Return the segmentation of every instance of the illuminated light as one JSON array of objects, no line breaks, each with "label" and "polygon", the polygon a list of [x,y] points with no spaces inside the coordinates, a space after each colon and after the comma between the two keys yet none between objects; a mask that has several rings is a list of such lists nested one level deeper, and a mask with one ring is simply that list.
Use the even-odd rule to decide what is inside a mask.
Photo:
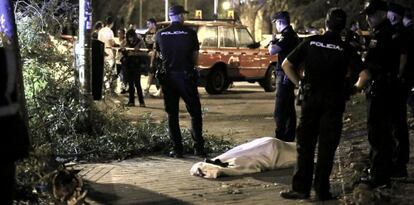
[{"label": "illuminated light", "polygon": [[195,13],[195,18],[198,19],[202,19],[202,10],[196,10]]},{"label": "illuminated light", "polygon": [[234,10],[228,10],[227,13],[227,18],[230,19],[234,19]]},{"label": "illuminated light", "polygon": [[226,1],[222,3],[222,6],[223,10],[229,10],[231,7],[231,3],[227,1]]}]

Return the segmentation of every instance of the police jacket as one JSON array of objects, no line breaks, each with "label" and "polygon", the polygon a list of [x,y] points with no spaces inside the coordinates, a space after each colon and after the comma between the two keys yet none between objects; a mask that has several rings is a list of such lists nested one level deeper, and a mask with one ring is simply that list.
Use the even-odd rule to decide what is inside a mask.
[{"label": "police jacket", "polygon": [[364,67],[369,70],[371,75],[371,79],[380,83],[387,83],[392,81],[397,78],[399,68],[400,54],[398,46],[393,42],[392,37],[394,32],[392,27],[389,21],[386,20],[373,29],[373,35],[369,44],[367,54],[365,58]]},{"label": "police jacket", "polygon": [[193,53],[199,50],[199,44],[196,32],[190,28],[184,25],[180,22],[172,22],[171,25],[157,32],[156,37],[156,50],[161,53],[164,69],[166,67],[167,73],[172,71],[176,72],[189,70],[194,68],[196,62],[193,62]]},{"label": "police jacket", "polygon": [[409,85],[412,85],[413,81],[413,74],[414,69],[412,66],[412,62],[414,45],[413,44],[414,40],[412,34],[410,34],[410,30],[404,26],[402,22],[393,25],[393,29],[394,31],[392,36],[393,44],[394,45],[396,45],[399,53],[407,56],[407,60],[406,65],[403,70],[399,70],[398,74],[403,80],[404,78],[405,83],[409,83]]},{"label": "police jacket", "polygon": [[405,70],[405,76],[411,85],[414,85],[414,30],[412,26],[410,27],[406,27],[406,33],[408,37],[407,48],[408,46],[407,55],[407,62]]},{"label": "police jacket", "polygon": [[342,91],[344,88],[345,79],[347,75],[349,66],[356,67],[355,63],[359,60],[355,58],[356,54],[354,49],[351,49],[349,44],[341,40],[340,35],[329,31],[323,35],[317,35],[306,38],[303,42],[290,53],[287,58],[297,69],[302,65],[304,65],[305,73],[304,79],[305,83],[310,85],[314,89],[325,91],[331,91],[335,92]]},{"label": "police jacket", "polygon": [[283,61],[286,57],[299,43],[299,38],[298,36],[291,26],[287,26],[281,33],[281,38],[275,44],[281,48],[281,50],[278,54],[278,62],[277,71],[282,71],[281,65]]}]

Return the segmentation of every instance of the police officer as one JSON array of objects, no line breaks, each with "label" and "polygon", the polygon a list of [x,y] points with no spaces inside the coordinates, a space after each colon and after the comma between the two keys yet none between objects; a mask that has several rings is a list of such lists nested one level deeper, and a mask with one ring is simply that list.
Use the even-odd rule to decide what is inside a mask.
[{"label": "police officer", "polygon": [[[360,61],[360,58],[355,58],[354,49],[351,49],[349,44],[341,40],[340,32],[345,27],[346,21],[346,14],[341,8],[331,8],[328,12],[325,21],[327,31],[325,34],[312,36],[306,39],[288,55],[282,65],[283,69],[291,81],[296,85],[301,84],[305,90],[304,97],[301,106],[301,116],[297,131],[297,163],[292,181],[292,189],[283,191],[280,193],[283,198],[290,199],[306,199],[310,197],[313,178],[317,200],[323,201],[333,199],[330,189],[329,177],[331,173],[335,151],[339,143],[342,129],[342,116],[345,108],[347,84],[352,84],[356,81],[358,72],[356,70]],[[304,72],[307,74],[301,79],[297,69],[304,63]],[[315,147],[318,142],[318,153],[315,172],[314,171],[314,159]],[[347,83],[348,79],[352,83]]]},{"label": "police officer", "polygon": [[277,78],[277,87],[275,103],[274,116],[276,127],[275,132],[276,138],[290,142],[294,141],[295,137],[296,123],[295,98],[294,91],[295,85],[290,81],[281,68],[281,64],[288,54],[296,47],[299,42],[299,39],[296,33],[290,25],[290,17],[288,11],[284,11],[273,14],[272,21],[275,25],[277,31],[281,33],[281,38],[277,40],[272,40],[268,48],[271,55],[278,54],[278,62],[276,70]]},{"label": "police officer", "polygon": [[[29,146],[29,140],[27,128],[20,113],[21,104],[18,95],[16,62],[8,55],[6,58],[6,48],[0,46],[0,121],[1,129],[0,158],[2,163],[2,167],[0,170],[1,186],[3,194],[0,198],[0,204],[13,204],[15,186],[15,174],[16,170],[15,163],[18,160],[28,156]],[[16,52],[10,48],[8,52]]]},{"label": "police officer", "polygon": [[156,76],[160,82],[164,95],[164,101],[165,109],[168,115],[169,133],[173,143],[173,149],[169,156],[181,158],[183,151],[182,138],[179,126],[179,103],[180,97],[184,100],[187,109],[191,117],[192,130],[191,134],[194,141],[194,155],[205,156],[204,147],[204,140],[202,136],[202,116],[201,107],[197,85],[197,80],[198,74],[195,68],[198,56],[199,44],[196,32],[190,28],[183,25],[184,19],[184,14],[188,13],[181,5],[176,5],[169,8],[169,16],[172,22],[171,25],[157,32],[156,37],[156,50],[160,52],[163,63],[162,71],[158,70]]},{"label": "police officer", "polygon": [[352,47],[358,52],[362,52],[364,50],[364,46],[365,42],[363,37],[361,35],[359,22],[357,21],[355,21],[350,24],[350,29],[346,31],[345,41],[349,42]]},{"label": "police officer", "polygon": [[[412,15],[412,13],[410,9],[406,8],[406,10],[403,19],[403,24],[405,27],[411,40],[414,39],[414,26]],[[414,61],[413,57],[408,57],[407,60],[407,67],[409,75],[409,79],[413,79],[414,82]],[[411,91],[408,100],[408,104],[410,108],[410,111],[411,117],[414,117],[414,92],[412,89]],[[413,40],[410,42],[411,44],[409,47],[413,48],[414,46],[413,44],[414,42]],[[413,49],[411,49],[409,55],[413,55]],[[410,127],[413,127],[413,124],[411,124]]]},{"label": "police officer", "polygon": [[393,177],[407,177],[407,164],[409,160],[410,145],[407,118],[407,106],[406,106],[408,98],[412,85],[413,85],[410,78],[409,69],[407,66],[408,50],[413,49],[406,45],[412,45],[412,41],[408,34],[407,30],[404,26],[402,20],[404,16],[405,10],[401,5],[394,3],[390,3],[388,7],[387,17],[394,29],[392,37],[393,44],[397,46],[396,52],[400,53],[400,58],[398,74],[397,89],[396,91],[397,97],[394,101],[395,112],[393,112],[393,133],[396,141],[394,151],[395,151],[393,161],[393,169],[391,175]]},{"label": "police officer", "polygon": [[390,21],[387,18],[387,4],[383,1],[374,0],[368,3],[366,7],[363,11],[372,30],[372,36],[365,59],[364,65],[364,69],[360,74],[360,78],[356,85],[359,90],[368,85],[366,91],[367,103],[367,114],[368,138],[371,149],[370,159],[371,157],[370,176],[361,180],[368,184],[373,188],[381,186],[389,186],[391,173],[393,150],[393,136],[392,131],[393,119],[392,115],[395,111],[395,106],[394,102],[397,97],[396,93],[397,87],[397,78],[399,67],[400,54],[397,47],[392,41],[393,31]]}]

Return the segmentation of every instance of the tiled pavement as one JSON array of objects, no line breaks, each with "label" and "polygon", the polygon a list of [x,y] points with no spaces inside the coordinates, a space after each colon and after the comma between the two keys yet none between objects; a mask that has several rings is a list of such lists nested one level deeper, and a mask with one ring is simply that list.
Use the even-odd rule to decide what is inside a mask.
[{"label": "tiled pavement", "polygon": [[[127,160],[108,163],[96,164],[81,164],[74,167],[81,170],[80,174],[86,183],[85,187],[88,191],[87,202],[92,205],[112,205],[159,204],[231,204],[276,205],[309,204],[314,204],[312,201],[306,201],[284,200],[279,196],[279,192],[284,189],[289,188],[293,169],[285,169],[269,171],[261,173],[246,175],[238,177],[224,177],[216,179],[206,179],[190,175],[189,170],[194,163],[203,159],[189,156],[183,159],[175,159],[164,156],[146,156]],[[148,99],[152,105],[162,107],[161,100]],[[338,204],[338,202],[332,201],[323,204]],[[141,82],[145,84],[146,78]],[[154,113],[154,108],[150,110]]]},{"label": "tiled pavement", "polygon": [[[183,159],[175,159],[163,156],[148,156],[123,161],[101,164],[89,164],[77,165],[76,168],[81,170],[80,174],[85,181],[85,186],[88,191],[88,195],[87,202],[92,205],[103,204],[198,204],[236,204],[275,205],[279,204],[283,205],[298,204],[315,204],[311,201],[305,201],[285,200],[280,197],[278,193],[289,186],[293,169],[285,169],[269,171],[261,173],[246,175],[238,177],[224,177],[216,179],[206,179],[190,175],[189,170],[194,163],[203,159],[189,156]],[[323,204],[339,204],[335,200]]]}]

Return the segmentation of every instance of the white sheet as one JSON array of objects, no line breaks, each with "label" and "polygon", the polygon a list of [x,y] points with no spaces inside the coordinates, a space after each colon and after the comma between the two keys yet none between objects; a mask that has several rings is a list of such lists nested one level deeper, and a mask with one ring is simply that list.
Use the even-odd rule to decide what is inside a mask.
[{"label": "white sheet", "polygon": [[229,163],[229,167],[221,167],[210,163],[200,162],[195,163],[190,170],[191,175],[200,176],[206,178],[216,178],[220,176],[230,176],[254,173],[281,168],[285,168],[294,166],[296,162],[296,143],[292,142],[285,142],[273,137],[262,137],[247,143],[239,145],[228,151],[212,159],[212,160],[219,159],[223,162]]}]

